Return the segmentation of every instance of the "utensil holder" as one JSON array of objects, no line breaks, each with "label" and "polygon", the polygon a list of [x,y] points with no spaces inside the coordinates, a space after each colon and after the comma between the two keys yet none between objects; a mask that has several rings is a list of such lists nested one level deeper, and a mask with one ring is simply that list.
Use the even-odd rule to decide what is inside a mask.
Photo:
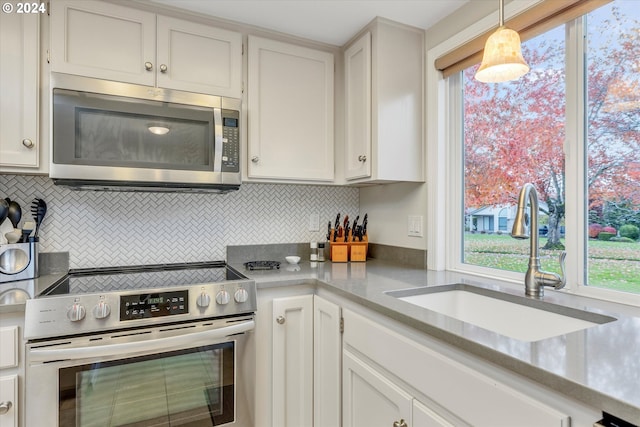
[{"label": "utensil holder", "polygon": [[39,277],[38,266],[38,242],[34,240],[27,243],[19,243],[0,245],[0,283],[12,282],[15,281],[33,279]]},{"label": "utensil holder", "polygon": [[330,244],[330,256],[332,262],[346,262],[350,261],[355,262],[364,262],[366,261],[368,246],[368,240],[367,235],[363,236],[363,240],[355,239],[351,233],[347,239],[347,242],[344,241],[344,236],[337,238],[334,243],[333,238],[335,232],[332,228]]},{"label": "utensil holder", "polygon": [[350,260],[353,262],[365,262],[367,257],[368,244],[367,237],[363,235],[363,240],[361,241],[357,240],[350,242]]},{"label": "utensil holder", "polygon": [[332,262],[348,262],[349,250],[349,241],[345,242],[344,237],[339,237],[335,239],[340,241],[333,241],[333,238],[336,231],[332,228],[330,243],[330,258]]}]

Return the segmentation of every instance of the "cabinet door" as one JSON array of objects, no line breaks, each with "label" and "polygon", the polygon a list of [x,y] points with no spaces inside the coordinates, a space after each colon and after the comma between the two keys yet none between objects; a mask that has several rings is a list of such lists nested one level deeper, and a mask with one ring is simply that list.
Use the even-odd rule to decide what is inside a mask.
[{"label": "cabinet door", "polygon": [[425,405],[415,399],[413,402],[413,413],[412,411],[413,419],[413,427],[453,427],[455,426],[444,419]]},{"label": "cabinet door", "polygon": [[248,174],[249,178],[308,181],[331,181],[334,177],[334,123],[333,119],[334,63],[334,54],[256,37],[249,37],[248,74]]},{"label": "cabinet door", "polygon": [[367,32],[345,51],[344,57],[345,63],[345,99],[346,119],[345,123],[346,131],[345,157],[346,179],[362,178],[371,176],[371,92],[372,88],[371,73],[371,33]]},{"label": "cabinet door", "polygon": [[273,426],[284,427],[313,426],[313,294],[293,297],[277,298],[273,300],[273,407]]},{"label": "cabinet door", "polygon": [[242,97],[242,38],[241,34],[183,20],[162,16],[157,16],[157,83],[159,87],[238,98]]},{"label": "cabinet door", "polygon": [[15,375],[8,376],[0,377],[0,404],[4,408],[8,408],[7,412],[1,415],[0,416],[0,427],[18,427],[18,377]]},{"label": "cabinet door", "polygon": [[0,49],[2,57],[0,61],[0,127],[2,134],[0,141],[0,166],[37,168],[39,164],[38,112],[39,40],[39,14],[20,14],[15,12],[18,1],[3,2],[14,6],[14,13],[0,13]]},{"label": "cabinet door", "polygon": [[[152,86],[155,84],[155,43],[156,37],[155,14],[110,3],[87,0],[83,1],[59,0],[51,3],[51,67],[52,71]],[[144,63],[149,63],[151,69],[147,70]]]},{"label": "cabinet door", "polygon": [[340,427],[341,390],[341,342],[340,323],[341,311],[339,306],[320,297],[314,295],[314,319],[313,323],[314,333],[314,423],[314,427]]},{"label": "cabinet door", "polygon": [[378,372],[348,351],[343,351],[343,427],[393,426],[396,422],[401,426],[403,419],[407,426],[412,426],[412,396],[387,379]]}]

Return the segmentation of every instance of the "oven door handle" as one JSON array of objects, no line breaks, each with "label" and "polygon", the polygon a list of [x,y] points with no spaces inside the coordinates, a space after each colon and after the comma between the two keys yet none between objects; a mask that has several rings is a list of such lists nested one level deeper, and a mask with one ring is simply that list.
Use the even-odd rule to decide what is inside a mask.
[{"label": "oven door handle", "polygon": [[191,347],[211,344],[213,340],[219,340],[228,336],[243,333],[254,329],[256,321],[251,320],[210,330],[150,340],[72,348],[40,349],[30,349],[28,358],[33,362],[45,362],[55,360],[71,360],[88,359],[118,355],[127,355],[133,353],[155,351],[153,352],[166,351],[183,348],[187,346]]}]

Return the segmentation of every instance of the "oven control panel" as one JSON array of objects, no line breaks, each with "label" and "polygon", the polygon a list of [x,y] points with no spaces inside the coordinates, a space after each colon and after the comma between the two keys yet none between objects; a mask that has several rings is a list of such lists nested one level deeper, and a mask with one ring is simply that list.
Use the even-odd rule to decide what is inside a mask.
[{"label": "oven control panel", "polygon": [[187,290],[175,291],[152,293],[146,293],[131,295],[120,295],[120,321],[177,315],[184,314],[189,312],[189,299]]}]

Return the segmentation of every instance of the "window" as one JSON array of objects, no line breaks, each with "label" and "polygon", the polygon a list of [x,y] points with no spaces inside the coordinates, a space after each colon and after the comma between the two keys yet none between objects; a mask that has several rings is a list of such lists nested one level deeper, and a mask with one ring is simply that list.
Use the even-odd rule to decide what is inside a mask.
[{"label": "window", "polygon": [[587,283],[591,286],[640,293],[640,167],[640,14],[637,3],[632,1],[616,1],[589,14],[585,33],[587,42],[586,59],[587,91],[585,113],[586,119],[587,171],[586,176],[588,220],[588,256]]},{"label": "window", "polygon": [[[434,207],[433,217],[448,222],[446,240],[446,268],[519,280],[527,267],[530,241],[519,241],[509,237],[519,190],[526,181],[535,184],[540,199],[539,228],[542,269],[559,273],[558,254],[567,249],[568,287],[587,294],[596,288],[608,290],[607,299],[615,291],[628,292],[611,298],[627,302],[640,300],[628,293],[640,294],[640,60],[640,10],[634,0],[616,0],[576,20],[550,30],[523,43],[523,53],[531,68],[531,72],[515,82],[483,85],[473,79],[477,64],[446,79],[446,91],[440,90],[438,105],[445,99],[449,105],[447,120],[450,126],[434,132],[429,139],[435,141],[430,156],[444,152],[450,167],[439,169],[438,177],[446,176],[445,183],[432,184],[431,192],[456,195],[463,202],[449,203],[442,214]],[[434,255],[435,265],[441,265],[439,255]],[[437,88],[439,83],[433,78],[430,87]],[[439,112],[431,120],[440,121]],[[436,243],[428,249],[442,248]],[[437,57],[436,49],[429,55]]]},{"label": "window", "polygon": [[547,223],[557,224],[554,229],[546,233],[549,250],[545,254],[552,259],[544,263],[547,270],[559,272],[559,265],[556,261],[564,245],[560,238],[559,227],[564,219],[564,181],[565,77],[564,66],[565,52],[564,27],[559,27],[523,43],[523,53],[532,69],[529,73],[516,81],[499,84],[486,84],[475,80],[474,76],[479,64],[464,70],[462,74],[463,107],[464,212],[509,212],[498,225],[504,225],[505,233],[496,233],[492,220],[488,227],[473,228],[463,233],[463,263],[526,273],[529,242],[511,238],[507,225],[512,226],[519,189],[527,182],[533,183],[538,191],[542,208],[540,226]]}]

